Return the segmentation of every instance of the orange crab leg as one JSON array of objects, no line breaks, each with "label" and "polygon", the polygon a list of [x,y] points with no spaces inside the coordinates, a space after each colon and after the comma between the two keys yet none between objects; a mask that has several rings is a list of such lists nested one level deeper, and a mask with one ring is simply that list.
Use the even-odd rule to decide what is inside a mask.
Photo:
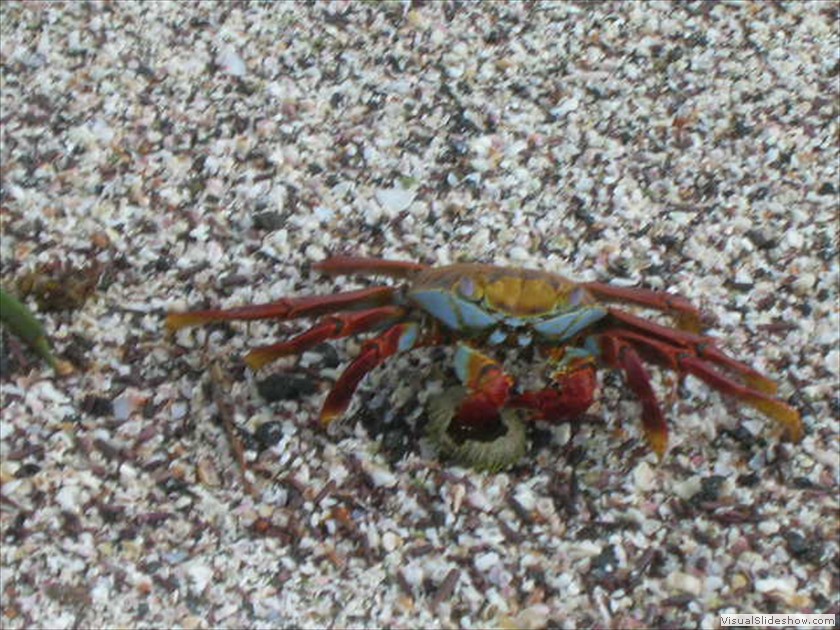
[{"label": "orange crab leg", "polygon": [[799,412],[789,405],[777,399],[734,382],[710,367],[705,361],[696,357],[684,356],[679,359],[681,368],[685,371],[698,377],[717,390],[721,392],[738,398],[781,424],[783,428],[785,438],[792,442],[799,442],[803,436],[803,428]]},{"label": "orange crab leg", "polygon": [[598,282],[589,282],[580,284],[600,300],[608,302],[623,302],[659,310],[675,316],[679,329],[695,333],[701,330],[700,311],[685,298],[679,295],[638,288],[619,287]]},{"label": "orange crab leg", "polygon": [[366,275],[379,275],[396,278],[407,278],[429,267],[426,265],[404,261],[386,260],[372,258],[345,256],[336,256],[315,264],[312,268],[330,275],[349,275],[353,274]]},{"label": "orange crab leg", "polygon": [[634,348],[617,334],[606,333],[600,337],[600,345],[604,362],[608,365],[622,369],[626,377],[628,385],[640,400],[642,407],[642,420],[643,428],[647,442],[660,459],[664,455],[668,442],[668,429],[667,424],[650,381],[650,377],[639,355]]},{"label": "orange crab leg", "polygon": [[345,412],[358,385],[365,375],[392,355],[425,345],[431,345],[435,342],[432,336],[421,338],[419,324],[412,322],[393,325],[378,336],[364,343],[359,354],[347,367],[337,380],[325,400],[320,416],[322,425],[327,426]]},{"label": "orange crab leg", "polygon": [[245,355],[245,361],[254,371],[279,358],[300,353],[328,339],[336,339],[371,330],[386,323],[394,323],[407,315],[406,309],[394,306],[385,306],[352,313],[340,313],[323,318],[314,327],[287,341],[256,348]]},{"label": "orange crab leg", "polygon": [[228,309],[213,309],[169,314],[166,319],[166,326],[171,331],[176,331],[184,327],[207,324],[221,321],[271,319],[286,320],[310,316],[317,316],[344,310],[357,310],[394,304],[397,291],[392,287],[374,287],[324,296],[314,296],[282,299],[274,302]]}]

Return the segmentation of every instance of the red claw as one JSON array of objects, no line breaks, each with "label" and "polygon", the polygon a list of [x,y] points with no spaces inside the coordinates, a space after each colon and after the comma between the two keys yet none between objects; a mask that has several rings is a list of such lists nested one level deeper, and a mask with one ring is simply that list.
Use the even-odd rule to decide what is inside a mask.
[{"label": "red claw", "polygon": [[512,398],[511,406],[530,408],[534,413],[535,418],[555,423],[571,420],[583,414],[592,405],[597,384],[597,379],[594,364],[590,361],[584,361],[569,369],[560,370],[552,376],[553,384],[543,389],[524,392]]}]

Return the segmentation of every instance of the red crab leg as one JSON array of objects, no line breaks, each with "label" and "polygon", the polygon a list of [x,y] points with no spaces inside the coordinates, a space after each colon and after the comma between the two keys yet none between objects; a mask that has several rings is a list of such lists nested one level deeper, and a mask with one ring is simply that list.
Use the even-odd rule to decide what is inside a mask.
[{"label": "red crab leg", "polygon": [[352,313],[341,313],[325,317],[310,329],[287,341],[255,348],[245,356],[245,361],[254,371],[279,358],[300,353],[326,340],[345,337],[362,332],[366,332],[385,323],[394,323],[406,316],[407,310],[401,307],[385,306]]},{"label": "red crab leg", "polygon": [[[658,339],[670,345],[685,348],[691,348],[700,356],[739,375],[749,387],[769,395],[775,394],[777,390],[777,385],[760,373],[746,365],[729,357],[714,346],[714,338],[678,331],[616,309],[608,309],[612,318],[619,321],[623,326],[640,333],[638,338],[642,341]],[[673,358],[665,364],[672,369],[677,369],[677,364]]]},{"label": "red crab leg", "polygon": [[336,256],[315,264],[312,268],[330,275],[349,275],[353,274],[366,275],[379,275],[397,278],[408,278],[420,271],[427,269],[427,265],[405,261],[385,260],[372,258],[345,256]]},{"label": "red crab leg", "polygon": [[563,367],[552,374],[553,385],[539,390],[527,391],[512,397],[509,405],[528,408],[534,411],[536,418],[550,422],[561,422],[570,420],[584,413],[593,403],[597,380],[593,359],[580,358]]},{"label": "red crab leg", "polygon": [[667,447],[668,441],[668,427],[651,384],[649,375],[640,357],[634,348],[617,334],[607,333],[600,337],[600,344],[602,352],[602,358],[607,365],[622,369],[626,376],[628,385],[640,400],[642,407],[642,420],[643,428],[648,444],[661,460]]},{"label": "red crab leg", "polygon": [[396,289],[392,287],[372,287],[370,288],[322,296],[313,296],[283,299],[270,303],[227,309],[214,309],[168,314],[166,321],[167,328],[172,332],[188,326],[199,325],[222,321],[239,320],[275,319],[286,320],[309,316],[316,316],[344,310],[357,310],[393,304],[395,300]]},{"label": "red crab leg", "polygon": [[365,375],[392,355],[425,345],[430,345],[435,342],[432,337],[420,338],[420,326],[415,322],[397,324],[389,328],[380,335],[364,343],[359,354],[347,367],[337,380],[325,401],[320,416],[322,425],[327,426],[346,411],[355,390]]},{"label": "red crab leg", "polygon": [[625,288],[597,282],[590,282],[580,284],[600,300],[611,302],[624,302],[663,311],[676,317],[677,325],[680,329],[695,333],[701,330],[700,311],[685,298],[679,295],[639,288]]},{"label": "red crab leg", "polygon": [[688,356],[680,358],[680,365],[681,369],[701,379],[715,389],[725,394],[731,395],[743,401],[778,422],[782,425],[785,438],[792,442],[800,442],[803,436],[803,429],[800,414],[791,406],[777,399],[734,382],[730,379],[713,369],[706,362],[699,358]]},{"label": "red crab leg", "polygon": [[[745,365],[732,359],[713,346],[713,340],[704,336],[701,343],[681,343],[679,337],[683,334],[673,330],[675,340],[672,344],[629,330],[618,330],[609,334],[631,344],[648,359],[683,374],[687,373],[696,376],[721,393],[737,398],[781,424],[787,439],[794,442],[801,441],[803,433],[800,415],[794,408],[770,395],[775,392],[775,384]],[[746,384],[739,383],[715,369],[713,365],[722,366],[741,375]]]}]

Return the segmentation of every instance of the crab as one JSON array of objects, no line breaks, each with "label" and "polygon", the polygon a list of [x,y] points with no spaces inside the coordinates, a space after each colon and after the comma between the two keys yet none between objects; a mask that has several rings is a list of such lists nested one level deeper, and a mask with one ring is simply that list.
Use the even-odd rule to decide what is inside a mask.
[{"label": "crab", "polygon": [[[722,353],[714,338],[701,334],[700,311],[680,295],[637,288],[624,288],[598,282],[577,282],[547,271],[467,263],[433,267],[411,262],[340,256],[313,265],[316,270],[331,275],[376,275],[406,280],[403,286],[384,285],[320,296],[291,297],[264,304],[168,314],[166,324],[171,332],[189,326],[233,320],[320,318],[310,329],[286,341],[253,349],[244,358],[254,371],[281,357],[297,355],[325,341],[363,333],[378,333],[364,342],[359,353],[340,374],[324,401],[319,420],[326,427],[346,412],[357,386],[367,373],[393,355],[428,346],[455,345],[453,367],[461,386],[447,390],[431,406],[429,431],[444,450],[477,467],[500,468],[518,459],[524,448],[523,417],[555,423],[571,421],[585,413],[595,400],[598,367],[618,369],[640,402],[642,429],[648,445],[661,459],[667,449],[669,431],[645,362],[698,378],[716,390],[758,410],[781,425],[782,438],[797,443],[804,433],[799,412],[776,397],[777,385],[753,368]],[[524,391],[497,356],[510,349],[539,353],[544,356],[548,380],[544,387]],[[611,306],[618,302],[661,312],[673,320],[672,328]]]}]

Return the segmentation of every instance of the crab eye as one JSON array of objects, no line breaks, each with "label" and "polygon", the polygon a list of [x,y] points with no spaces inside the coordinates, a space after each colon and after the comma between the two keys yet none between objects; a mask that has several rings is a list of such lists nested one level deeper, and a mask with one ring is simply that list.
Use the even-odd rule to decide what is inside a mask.
[{"label": "crab eye", "polygon": [[457,289],[461,296],[471,300],[478,300],[481,296],[481,292],[473,279],[469,277],[464,277],[459,280]]}]

